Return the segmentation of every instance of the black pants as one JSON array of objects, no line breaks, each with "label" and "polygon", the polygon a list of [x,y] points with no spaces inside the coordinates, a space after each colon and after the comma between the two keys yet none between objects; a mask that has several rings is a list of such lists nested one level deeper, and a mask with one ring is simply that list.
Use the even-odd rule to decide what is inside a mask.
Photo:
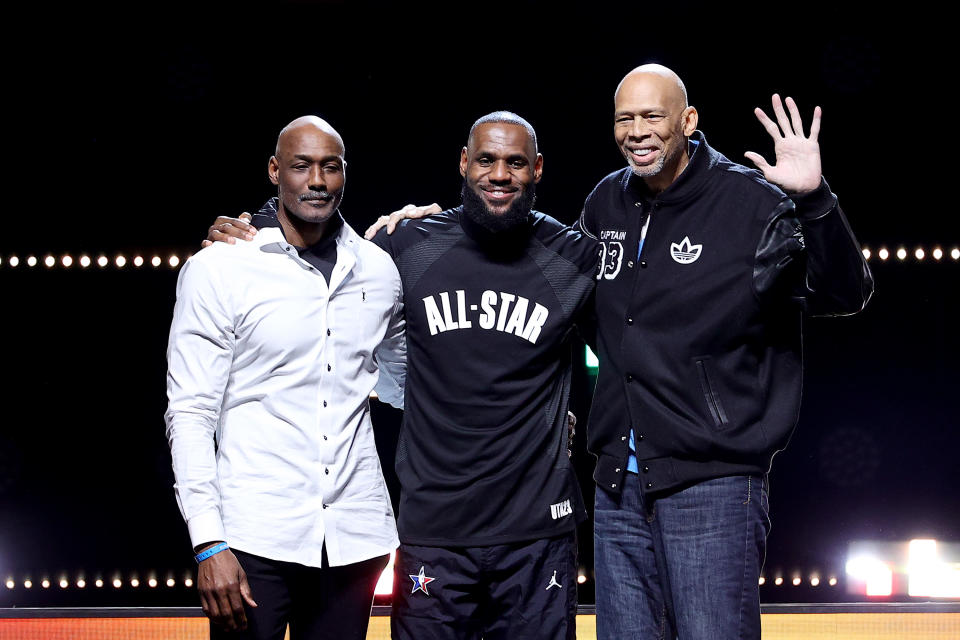
[{"label": "black pants", "polygon": [[577,591],[576,541],[574,533],[562,536],[519,543],[476,547],[429,547],[401,544],[394,566],[393,608],[391,619],[392,639],[397,640],[498,640],[562,640],[575,638]]},{"label": "black pants", "polygon": [[309,567],[293,563],[272,560],[232,549],[247,577],[257,608],[245,606],[248,628],[242,632],[228,632],[211,623],[211,640],[282,640],[289,622],[291,640],[365,640],[375,586],[389,559],[388,555],[338,567],[328,567],[324,558],[324,568]]}]

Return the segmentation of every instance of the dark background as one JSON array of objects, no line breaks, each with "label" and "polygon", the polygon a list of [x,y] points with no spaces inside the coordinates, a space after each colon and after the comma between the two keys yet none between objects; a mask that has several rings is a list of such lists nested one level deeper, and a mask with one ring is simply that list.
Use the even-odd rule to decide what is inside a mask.
[{"label": "dark background", "polygon": [[[825,173],[863,244],[873,250],[960,245],[949,172],[950,106],[940,93],[942,52],[951,37],[918,4],[895,15],[837,10],[834,4],[762,5],[694,2],[671,8],[640,3],[593,2],[572,11],[547,2],[398,4],[289,2],[251,5],[143,4],[108,7],[41,5],[7,17],[2,48],[6,93],[6,207],[0,254],[2,365],[0,369],[0,580],[16,578],[17,590],[0,589],[0,606],[48,604],[196,604],[192,590],[22,590],[22,579],[131,576],[186,577],[192,562],[186,531],[175,504],[164,428],[165,350],[177,273],[173,268],[25,268],[25,255],[183,255],[196,250],[214,216],[255,209],[273,192],[264,172],[279,129],[294,117],[312,112],[328,119],[346,139],[349,178],[342,212],[357,230],[407,202],[456,204],[460,186],[456,160],[471,122],[491,110],[507,108],[527,117],[537,129],[546,164],[536,206],[571,224],[594,183],[623,164],[612,138],[612,92],[623,74],[644,61],[662,62],[683,76],[709,142],[735,160],[751,149],[772,157],[772,145],[751,112],[775,91],[796,97],[807,123],[815,103],[825,109],[821,139]],[[853,539],[904,540],[920,536],[960,542],[957,393],[959,262],[871,260],[878,289],[868,309],[858,317],[808,322],[805,395],[800,425],[788,450],[777,456],[771,477],[771,531],[765,575],[843,575],[846,546]],[[837,589],[764,586],[765,602],[846,600],[842,584]],[[374,408],[387,471],[399,413]],[[581,367],[576,374],[573,404],[584,425],[592,381]],[[581,427],[574,455],[590,503],[592,459],[584,449]],[[582,565],[592,570],[590,523],[581,529]],[[581,601],[593,601],[588,581]]]}]

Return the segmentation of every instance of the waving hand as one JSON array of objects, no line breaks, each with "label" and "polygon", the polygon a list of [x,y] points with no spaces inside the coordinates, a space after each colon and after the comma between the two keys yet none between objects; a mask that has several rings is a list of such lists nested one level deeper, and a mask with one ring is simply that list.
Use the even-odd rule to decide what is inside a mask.
[{"label": "waving hand", "polygon": [[773,94],[772,105],[777,121],[773,122],[761,108],[755,108],[755,115],[774,141],[775,165],[770,165],[760,154],[750,151],[744,154],[763,172],[767,180],[777,185],[789,194],[803,194],[815,190],[821,183],[821,163],[818,139],[822,112],[819,106],[815,107],[809,136],[804,136],[803,125],[797,105],[792,98],[787,97],[785,101],[789,114],[789,119],[778,94]]}]

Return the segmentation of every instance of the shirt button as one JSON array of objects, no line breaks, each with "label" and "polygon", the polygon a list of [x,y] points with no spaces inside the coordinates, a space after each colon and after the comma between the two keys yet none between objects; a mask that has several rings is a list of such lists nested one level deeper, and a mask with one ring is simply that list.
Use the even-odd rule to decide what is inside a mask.
[{"label": "shirt button", "polygon": [[642,202],[635,202],[635,207],[642,208]]},{"label": "shirt button", "polygon": [[625,441],[627,440],[627,436],[623,435],[625,436],[621,436],[621,441]]},{"label": "shirt button", "polygon": [[633,378],[634,377],[630,374],[626,374],[625,379],[628,382],[632,382]]},{"label": "shirt button", "polygon": [[644,439],[644,435],[642,434],[636,434],[636,440],[642,440]]},{"label": "shirt button", "polygon": [[615,473],[620,473],[621,469],[620,468],[616,468],[615,471]]},{"label": "shirt button", "polygon": [[633,325],[634,321],[632,317],[627,317],[626,320],[626,324],[629,325]]},{"label": "shirt button", "polygon": [[631,268],[635,265],[634,264],[632,260],[628,260],[627,266],[629,267],[627,268]]},{"label": "shirt button", "polygon": [[645,269],[648,266],[646,261],[641,261],[640,263],[640,267]]},{"label": "shirt button", "polygon": [[643,473],[648,473],[649,471],[649,467],[644,465],[642,469]]},{"label": "shirt button", "polygon": [[323,504],[323,509],[327,509],[329,506],[329,504],[325,504],[327,503]]},{"label": "shirt button", "polygon": [[646,488],[648,489],[652,489],[653,485],[653,484],[649,482],[646,484]]},{"label": "shirt button", "polygon": [[331,330],[329,329],[327,329],[326,334],[328,336],[332,335],[331,334]]},{"label": "shirt button", "polygon": [[[325,435],[323,435],[323,440],[326,441],[328,440],[328,437]],[[646,467],[644,470],[646,471]]]},{"label": "shirt button", "polygon": [[327,370],[328,372],[331,371],[332,368],[330,364],[327,365]]},{"label": "shirt button", "polygon": [[327,402],[325,399],[323,402],[323,407],[327,407]]},{"label": "shirt button", "polygon": [[325,474],[329,475],[329,468],[325,468]]},{"label": "shirt button", "polygon": [[616,483],[612,483],[611,486],[612,489],[614,489],[618,486],[617,485]]}]

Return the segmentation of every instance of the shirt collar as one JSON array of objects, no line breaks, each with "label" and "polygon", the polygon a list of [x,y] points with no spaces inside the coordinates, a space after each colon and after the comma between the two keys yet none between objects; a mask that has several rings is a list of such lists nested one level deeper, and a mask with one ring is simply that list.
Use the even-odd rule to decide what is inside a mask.
[{"label": "shirt collar", "polygon": [[[266,202],[252,218],[251,223],[259,231],[253,240],[267,251],[286,252],[286,247],[290,247],[297,252],[297,247],[287,242],[276,214],[279,200],[276,196]],[[325,236],[315,247],[325,242],[336,242],[338,248],[342,248],[351,253],[354,259],[350,262],[351,266],[358,256],[358,244],[361,239],[359,235],[347,224],[338,209],[335,218],[330,221],[336,225],[336,231]]]},{"label": "shirt collar", "polygon": [[[258,230],[275,227],[280,229],[281,234],[286,238],[277,216],[279,198],[273,197],[266,202],[252,218],[251,223]],[[324,235],[318,242],[309,247],[295,247],[299,250],[306,249],[313,253],[321,253],[331,245],[337,242],[344,225],[344,221],[338,209],[330,220]]]}]

